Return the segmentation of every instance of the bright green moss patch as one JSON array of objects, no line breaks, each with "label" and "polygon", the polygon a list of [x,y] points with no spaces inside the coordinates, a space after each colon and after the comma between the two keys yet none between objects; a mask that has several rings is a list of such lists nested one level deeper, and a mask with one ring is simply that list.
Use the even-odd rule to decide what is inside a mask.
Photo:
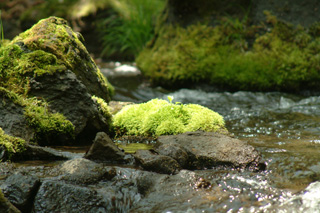
[{"label": "bright green moss patch", "polygon": [[125,106],[121,111],[114,116],[113,124],[117,135],[133,135],[140,136],[138,135],[150,136],[169,135],[192,131],[202,130],[207,131],[214,131],[225,130],[223,117],[211,110],[202,106],[194,104],[183,105],[178,103],[174,104],[164,100],[154,99],[146,103]]},{"label": "bright green moss patch", "polygon": [[21,139],[22,138],[15,137],[5,134],[1,127],[0,129],[0,150],[3,149],[4,149],[6,154],[5,159],[6,160],[10,160],[12,157],[14,155],[21,152],[25,151],[25,140]]},{"label": "bright green moss patch", "polygon": [[249,90],[268,91],[272,90],[291,91],[298,91],[302,89],[320,89],[320,32],[319,24],[315,24],[308,29],[279,21],[271,14],[266,13],[267,18],[266,23],[259,26],[249,26],[246,21],[233,20],[229,18],[221,18],[221,22],[214,27],[203,24],[191,25],[185,28],[179,26],[165,25],[159,31],[159,35],[155,42],[141,52],[136,61],[141,71],[156,84],[172,87],[176,85],[185,85],[189,83],[206,82],[219,87],[235,90]]}]

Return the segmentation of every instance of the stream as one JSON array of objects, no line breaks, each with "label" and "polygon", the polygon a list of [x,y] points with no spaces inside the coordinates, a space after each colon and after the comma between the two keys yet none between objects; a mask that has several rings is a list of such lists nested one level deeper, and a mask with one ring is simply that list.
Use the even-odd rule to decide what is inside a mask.
[{"label": "stream", "polygon": [[[234,137],[247,142],[256,148],[262,154],[262,159],[267,165],[267,170],[259,172],[209,168],[205,170],[181,170],[177,175],[166,175],[142,171],[133,166],[123,165],[107,165],[110,171],[115,171],[114,176],[106,181],[84,186],[68,184],[61,181],[61,174],[56,172],[65,161],[30,161],[7,163],[2,163],[0,169],[0,185],[12,171],[17,171],[23,174],[35,175],[42,179],[42,186],[47,187],[56,183],[58,193],[66,193],[62,190],[70,190],[68,195],[54,197],[51,204],[53,209],[57,206],[56,213],[61,207],[60,203],[73,198],[72,190],[76,190],[75,197],[81,197],[81,193],[86,193],[91,190],[96,191],[87,199],[104,207],[98,212],[163,212],[167,213],[176,212],[289,212],[320,212],[320,156],[320,94],[309,94],[305,92],[298,95],[276,92],[232,92],[220,91],[207,85],[196,85],[191,89],[167,90],[160,87],[151,87],[132,64],[124,65],[117,63],[99,63],[100,69],[115,88],[114,100],[121,101],[139,103],[148,101],[154,98],[167,99],[168,95],[174,97],[173,102],[180,102],[184,104],[193,103],[205,106],[219,113],[224,117],[227,129]],[[66,161],[67,164],[77,163],[81,159],[88,147],[53,147],[76,161]],[[51,212],[46,210],[36,211],[40,209],[46,209],[50,200],[40,199],[45,196],[40,194],[36,199],[39,205],[35,205],[35,212]],[[77,178],[86,173],[95,173],[96,170],[83,169]],[[72,205],[81,206],[83,203],[74,201]],[[94,208],[89,211],[81,212],[97,212]],[[88,165],[95,162],[86,161]],[[98,169],[102,165],[96,165]]]},{"label": "stream", "polygon": [[[247,92],[243,91],[233,92],[218,91],[217,89],[204,85],[188,89],[183,88],[175,91],[166,90],[160,87],[152,88],[147,82],[129,72],[115,72],[113,68],[122,64],[104,64],[100,70],[105,74],[117,90],[113,100],[122,101],[128,101],[138,103],[147,101],[154,98],[167,99],[169,95],[174,97],[173,102],[192,103],[203,105],[219,113],[224,117],[227,129],[237,138],[247,141],[261,152],[263,159],[268,165],[266,171],[254,174],[247,172],[240,173],[233,171],[229,172],[213,171],[196,171],[217,184],[217,189],[221,194],[220,198],[211,198],[214,211],[247,212],[267,211],[276,212],[280,211],[287,212],[293,212],[320,211],[319,203],[308,201],[307,196],[314,191],[319,192],[319,187],[316,183],[309,186],[309,184],[320,179],[320,99],[318,95],[305,92],[298,95],[276,92]],[[203,198],[199,203],[187,202],[180,202],[164,211],[174,212],[184,209],[182,205],[196,206],[197,212],[206,208],[202,208],[202,204],[209,201]]]}]

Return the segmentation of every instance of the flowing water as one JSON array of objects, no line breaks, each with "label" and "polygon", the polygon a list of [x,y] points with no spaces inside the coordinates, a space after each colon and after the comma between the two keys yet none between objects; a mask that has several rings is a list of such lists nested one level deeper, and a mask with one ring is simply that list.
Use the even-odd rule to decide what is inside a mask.
[{"label": "flowing water", "polygon": [[[174,97],[173,102],[194,103],[203,105],[221,114],[224,118],[228,129],[235,137],[248,142],[261,152],[263,159],[268,166],[266,171],[259,173],[208,170],[195,172],[205,178],[211,183],[214,183],[207,193],[208,197],[192,194],[182,190],[180,194],[191,195],[194,199],[181,201],[177,201],[176,205],[167,208],[159,207],[156,211],[174,212],[187,210],[206,211],[210,205],[202,205],[206,202],[211,202],[215,211],[246,212],[307,212],[320,211],[319,198],[318,192],[320,187],[317,181],[320,179],[320,96],[303,94],[297,95],[275,92],[230,92],[218,91],[207,86],[198,86],[193,89],[181,89],[174,91],[169,91],[159,87],[152,88],[138,76],[117,74],[112,70],[114,64],[109,64],[101,69],[115,87],[116,91],[115,100],[140,103],[155,98],[167,99],[169,95]],[[174,196],[179,200],[182,196]]]}]

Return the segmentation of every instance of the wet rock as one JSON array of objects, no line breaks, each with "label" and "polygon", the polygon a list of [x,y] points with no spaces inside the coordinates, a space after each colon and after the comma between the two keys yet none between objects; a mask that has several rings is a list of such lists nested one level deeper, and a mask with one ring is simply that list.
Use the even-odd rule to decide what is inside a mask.
[{"label": "wet rock", "polygon": [[100,194],[98,194],[96,190],[86,187],[79,186],[65,183],[61,181],[45,181],[41,186],[35,198],[34,207],[33,212],[76,212],[86,212],[90,213],[101,212],[110,212],[111,208],[104,200]]},{"label": "wet rock", "polygon": [[23,212],[29,212],[31,209],[33,200],[36,194],[40,184],[40,182],[39,178],[31,175],[24,175],[20,173],[16,173],[8,177],[5,182],[1,185],[1,189],[5,197],[15,206],[20,210]]},{"label": "wet rock", "polygon": [[10,213],[19,213],[21,212],[6,199],[0,189],[0,208],[1,212]]},{"label": "wet rock", "polygon": [[89,150],[84,157],[91,160],[105,162],[105,161],[112,162],[125,162],[125,153],[120,150],[113,142],[107,134],[103,132],[98,132],[100,133],[97,133],[96,137],[92,145]]},{"label": "wet rock", "polygon": [[146,170],[160,173],[165,174],[175,174],[179,172],[181,168],[181,167],[177,161],[170,157],[153,152],[149,150],[138,150],[134,155],[134,156],[136,160],[139,165]]},{"label": "wet rock", "polygon": [[96,163],[92,161],[82,158],[79,158],[67,161],[61,165],[58,169],[58,174],[60,174],[60,179],[74,184],[93,184],[98,182],[101,180],[107,180],[112,179],[114,175],[115,177],[115,172],[113,168],[111,167],[105,167],[101,164]]},{"label": "wet rock", "polygon": [[20,160],[65,160],[73,158],[74,156],[69,153],[64,153],[54,149],[47,147],[43,147],[27,144],[25,144],[25,149],[24,151],[16,155],[11,159],[15,161]]},{"label": "wet rock", "polygon": [[189,160],[189,156],[186,150],[179,144],[174,141],[169,141],[165,143],[158,143],[156,147],[155,146],[155,151],[162,155],[168,156],[174,159],[180,164],[182,168],[188,168]]},{"label": "wet rock", "polygon": [[176,148],[181,149],[181,153],[185,151],[188,153],[189,158],[187,166],[194,169],[198,169],[211,168],[221,166],[226,166],[236,168],[256,167],[260,167],[260,153],[251,146],[244,142],[234,138],[229,137],[229,136],[217,133],[197,131],[198,132],[191,132],[177,135],[169,136],[159,136],[158,141],[159,147],[155,149],[158,150],[162,147],[174,146],[174,142],[177,144]]}]

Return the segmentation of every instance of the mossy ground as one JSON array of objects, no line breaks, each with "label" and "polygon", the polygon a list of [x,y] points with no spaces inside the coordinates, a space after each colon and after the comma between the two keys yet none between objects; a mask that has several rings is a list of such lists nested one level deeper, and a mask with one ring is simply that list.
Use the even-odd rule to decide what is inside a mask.
[{"label": "mossy ground", "polygon": [[182,133],[184,132],[201,130],[206,131],[221,131],[225,130],[223,117],[211,110],[202,106],[194,104],[183,105],[178,103],[174,104],[164,100],[154,99],[146,103],[125,106],[121,111],[114,116],[113,120],[113,124],[117,135],[122,135],[151,136],[168,135]]},{"label": "mossy ground", "polygon": [[320,73],[320,24],[315,24],[308,29],[299,26],[295,27],[292,25],[278,20],[269,13],[266,13],[266,23],[256,26],[248,25],[246,20],[233,19],[229,17],[222,17],[220,23],[214,27],[203,24],[194,24],[184,28],[177,25],[164,25],[159,31],[158,38],[140,53],[136,60],[139,67],[154,83],[170,87],[185,85],[198,82],[206,82],[218,87],[234,90],[273,91],[287,91],[294,92],[303,89],[320,89]]}]

